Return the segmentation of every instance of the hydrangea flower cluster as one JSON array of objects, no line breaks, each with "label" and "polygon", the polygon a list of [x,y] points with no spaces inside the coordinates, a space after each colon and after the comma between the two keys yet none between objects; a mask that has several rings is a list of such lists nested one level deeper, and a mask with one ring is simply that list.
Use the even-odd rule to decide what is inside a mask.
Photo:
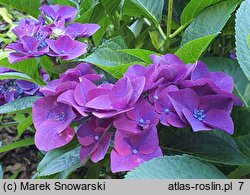
[{"label": "hydrangea flower cluster", "polygon": [[[170,54],[159,56],[153,54],[150,57],[153,63],[146,67],[137,64],[129,67],[123,77],[114,83],[104,82],[100,84],[101,75],[96,74],[89,63],[80,63],[76,68],[68,70],[57,79],[50,82],[40,90],[44,97],[35,102],[33,109],[33,121],[36,129],[35,142],[39,149],[45,151],[60,147],[70,142],[76,134],[81,147],[80,156],[82,162],[89,157],[95,163],[104,158],[105,154],[112,144],[111,156],[111,172],[129,171],[143,162],[162,155],[156,127],[159,122],[165,126],[171,126],[179,128],[190,126],[194,132],[206,130],[218,129],[232,134],[234,129],[233,123],[230,114],[234,105],[241,106],[241,101],[232,94],[234,83],[231,77],[222,72],[209,72],[205,64],[198,60],[195,64],[184,64],[177,56]],[[76,132],[72,126],[76,126]]]},{"label": "hydrangea flower cluster", "polygon": [[[0,80],[0,106],[17,99],[22,97],[29,96],[38,96],[42,95],[39,91],[39,86],[31,82],[22,80],[12,79],[6,79],[4,80]],[[46,72],[42,69],[41,68],[40,74],[42,78],[45,82],[48,81],[49,77],[49,75],[45,73]],[[6,68],[0,67],[0,73],[12,72],[14,71]]]},{"label": "hydrangea flower cluster", "polygon": [[9,44],[6,48],[16,51],[9,54],[8,59],[10,63],[13,63],[30,58],[38,57],[45,54],[52,57],[58,57],[64,60],[70,60],[78,57],[87,52],[87,44],[81,42],[76,40],[79,37],[85,38],[90,36],[96,32],[99,28],[99,25],[95,24],[81,24],[76,22],[72,22],[77,14],[77,9],[69,6],[53,5],[44,5],[39,8],[41,15],[39,16],[39,20],[29,19],[24,19],[20,20],[18,26],[13,29],[13,32],[18,38],[17,42]]}]

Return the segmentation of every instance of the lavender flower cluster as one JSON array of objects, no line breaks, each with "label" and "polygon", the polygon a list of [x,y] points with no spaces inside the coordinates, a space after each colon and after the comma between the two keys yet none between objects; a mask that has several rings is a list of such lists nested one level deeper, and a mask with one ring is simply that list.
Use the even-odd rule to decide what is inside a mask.
[{"label": "lavender flower cluster", "polygon": [[[5,80],[0,80],[0,106],[4,105],[4,104],[15,100],[22,97],[29,96],[38,96],[42,95],[39,91],[39,86],[31,82],[22,80],[12,79],[3,79]],[[41,68],[40,74],[42,78],[45,82],[49,80],[49,75],[45,73],[46,72],[42,69]],[[0,73],[13,72],[15,71],[9,69],[0,67]]]},{"label": "lavender flower cluster", "polygon": [[9,44],[6,48],[16,51],[11,53],[8,57],[9,62],[13,63],[30,58],[38,57],[45,54],[52,57],[58,57],[64,60],[70,60],[78,57],[87,52],[87,44],[81,42],[76,40],[79,37],[85,38],[90,36],[94,33],[99,29],[99,25],[95,24],[81,24],[76,22],[72,22],[77,14],[77,9],[69,6],[53,5],[44,5],[39,8],[41,15],[39,16],[39,20],[29,19],[24,19],[20,20],[18,26],[13,29],[13,32],[18,38],[17,42]]},{"label": "lavender flower cluster", "polygon": [[103,159],[112,144],[111,159],[111,172],[129,171],[143,162],[162,155],[156,127],[159,122],[165,126],[171,126],[179,128],[190,126],[194,132],[205,130],[218,129],[233,134],[234,126],[230,114],[234,105],[241,106],[241,101],[232,93],[234,86],[233,79],[228,75],[222,72],[209,72],[205,64],[198,60],[195,64],[184,64],[176,55],[168,54],[162,56],[151,55],[152,64],[146,67],[139,65],[129,67],[123,78],[114,83],[103,82],[100,84],[101,75],[96,74],[89,63],[81,63],[76,68],[68,70],[57,79],[50,82],[40,90],[44,97],[35,102],[33,109],[33,121],[36,129],[35,144],[40,150],[47,151],[60,147],[70,142],[76,134],[81,147],[80,156],[82,162],[89,158],[95,163]]}]

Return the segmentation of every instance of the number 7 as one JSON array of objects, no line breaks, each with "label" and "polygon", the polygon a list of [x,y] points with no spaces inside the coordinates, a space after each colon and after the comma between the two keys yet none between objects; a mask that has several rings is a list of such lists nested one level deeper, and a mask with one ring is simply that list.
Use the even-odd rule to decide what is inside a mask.
[{"label": "number 7", "polygon": [[241,190],[244,183],[245,182],[238,182],[240,185],[239,190]]}]

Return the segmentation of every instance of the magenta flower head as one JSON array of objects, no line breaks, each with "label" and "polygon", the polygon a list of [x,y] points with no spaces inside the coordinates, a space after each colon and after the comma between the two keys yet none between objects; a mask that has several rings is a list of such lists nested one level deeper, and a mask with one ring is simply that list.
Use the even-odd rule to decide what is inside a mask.
[{"label": "magenta flower head", "polygon": [[29,18],[24,18],[26,19],[21,19],[18,24],[19,25],[15,27],[12,31],[17,37],[21,38],[26,35],[29,36],[33,36],[38,33],[39,30],[41,26],[41,24],[40,22]]},{"label": "magenta flower head", "polygon": [[94,81],[95,81],[102,77],[101,76],[94,73],[94,72],[91,65],[87,63],[80,63],[78,66],[72,69],[68,69],[65,73],[61,74],[60,78],[58,79],[53,80],[50,82],[44,87],[40,89],[40,92],[44,94],[46,96],[57,96],[68,90],[74,90],[76,87],[84,78],[89,80]]},{"label": "magenta flower head", "polygon": [[209,72],[205,64],[200,61],[197,61],[196,63],[190,66],[187,74],[186,77],[187,80],[183,81],[182,85],[180,86],[187,87],[185,86],[189,87],[193,85],[194,85],[200,81],[205,81],[212,86],[215,87],[219,88],[219,89],[227,92],[232,93],[234,86],[233,78],[230,76],[222,72]]},{"label": "magenta flower head", "polygon": [[20,89],[22,89],[24,93],[29,95],[33,95],[39,90],[39,86],[33,83],[26,81],[21,80],[17,80],[16,83]]},{"label": "magenta flower head", "polygon": [[78,82],[74,81],[69,81],[63,82],[59,79],[58,79],[50,81],[45,87],[40,88],[39,92],[40,91],[44,96],[57,96],[64,92],[68,90],[75,89],[76,85],[77,87]]},{"label": "magenta flower head", "polygon": [[173,54],[167,54],[160,56],[153,54],[151,56],[150,54],[150,59],[152,60],[154,64],[158,66],[165,65],[169,65],[174,64],[184,66],[186,65],[175,55]]},{"label": "magenta flower head", "polygon": [[50,51],[49,50],[46,43],[42,40],[44,39],[39,40],[39,41],[35,38],[31,36],[23,36],[20,40],[20,42],[14,43],[9,44],[6,48],[11,49],[16,51],[17,52],[10,53],[8,57],[9,62],[12,63],[13,63],[30,58],[37,57],[45,54]]},{"label": "magenta flower head", "polygon": [[60,75],[60,78],[62,82],[69,81],[75,81],[80,82],[81,80],[81,78],[85,78],[91,81],[95,81],[101,78],[102,76],[95,73],[93,69],[91,64],[87,63],[80,63],[80,64],[75,67],[76,68],[69,69],[64,73]]},{"label": "magenta flower head", "polygon": [[73,38],[81,37],[84,38],[89,37],[95,33],[100,27],[99,25],[95,24],[82,24],[75,22],[76,23],[69,24],[66,29],[65,31],[65,35],[66,34],[72,37]]},{"label": "magenta flower head", "polygon": [[222,72],[209,72],[204,63],[203,63],[199,61],[194,64],[190,66],[188,72],[183,80],[177,85],[181,88],[192,88],[199,96],[212,95],[220,94],[221,95],[226,96],[233,99],[233,103],[238,106],[242,106],[242,103],[237,96],[233,95],[232,92],[234,87],[234,83],[232,77]]},{"label": "magenta flower head", "polygon": [[167,54],[162,56],[158,56],[153,54],[149,56],[153,62],[153,63],[155,66],[155,71],[150,75],[149,82],[156,82],[160,80],[162,80],[162,81],[161,85],[166,86],[173,84],[175,84],[178,82],[186,75],[187,69],[185,65],[176,55],[172,54]]},{"label": "magenta flower head", "polygon": [[23,90],[17,85],[16,80],[9,80],[8,79],[0,81],[0,88],[1,100],[2,104],[4,104],[8,102],[12,101],[19,98],[24,95],[23,92]]},{"label": "magenta flower head", "polygon": [[81,124],[77,131],[77,136],[78,140],[81,145],[80,156],[81,162],[83,162],[89,155],[91,160],[95,163],[103,159],[108,149],[111,139],[111,135],[113,134],[109,131],[110,123],[106,121],[106,122],[101,121],[101,120],[94,117],[92,117],[92,118],[85,121]]},{"label": "magenta flower head", "polygon": [[187,123],[190,124],[194,132],[198,131],[205,130],[219,129],[229,133],[229,134],[233,134],[234,129],[234,125],[230,115],[233,106],[233,102],[232,98],[220,95],[210,95],[201,97],[197,95],[197,93],[193,90],[188,88],[184,89],[178,91],[170,92],[169,91],[168,96],[174,107],[177,113],[182,120]]},{"label": "magenta flower head", "polygon": [[48,56],[61,57],[62,60],[70,60],[78,57],[87,52],[87,45],[78,41],[74,40],[70,37],[66,35],[62,36],[60,36],[57,40],[47,39],[46,38],[46,42],[52,51],[46,54],[50,55]]},{"label": "magenta flower head", "polygon": [[4,95],[0,89],[0,106],[4,105],[5,103],[5,99]]},{"label": "magenta flower head", "polygon": [[[38,91],[40,87],[37,85],[31,82],[22,80],[12,79],[3,79],[5,80],[0,80],[0,89],[1,105],[5,104],[6,103],[17,99],[22,97],[34,95],[39,96],[41,95]],[[5,68],[1,68],[0,66],[0,75],[1,73],[10,72],[15,72],[15,71]],[[44,81],[47,81],[49,76],[42,70],[41,71],[41,75]]]},{"label": "magenta flower head", "polygon": [[139,98],[144,88],[145,82],[145,78],[143,77],[139,77],[135,79],[132,80],[127,77],[123,77],[123,78],[118,80],[107,94],[99,95],[91,100],[86,104],[86,107],[94,109],[93,114],[94,115],[99,118],[107,118],[115,116],[121,113],[123,113],[133,108],[134,105]]},{"label": "magenta flower head", "polygon": [[70,142],[73,138],[75,133],[73,128],[70,127],[71,122],[75,119],[76,115],[70,106],[57,102],[56,99],[57,97],[52,96],[50,97],[45,97],[40,99],[35,102],[32,109],[33,121],[34,125],[36,129],[35,140],[36,147],[40,150],[44,151],[48,151],[62,146]]},{"label": "magenta flower head", "polygon": [[162,156],[162,152],[158,144],[158,139],[157,130],[155,126],[151,126],[148,130],[144,130],[139,132],[134,132],[121,130],[117,130],[115,134],[114,147],[111,153],[111,169],[112,173],[124,171],[128,171],[134,168],[145,161],[147,161],[156,157]]},{"label": "magenta flower head", "polygon": [[159,121],[159,117],[154,108],[149,102],[142,98],[140,98],[135,104],[133,109],[129,111],[118,116],[114,122],[114,126],[118,129],[122,129],[128,131],[136,132],[150,128],[152,125],[155,126],[157,125]]},{"label": "magenta flower head", "polygon": [[176,112],[174,107],[168,96],[168,93],[174,91],[178,91],[178,89],[176,86],[172,85],[171,85],[160,91],[158,95],[155,99],[155,107],[156,111],[160,114],[160,121],[162,125],[168,126],[172,126],[176,127],[181,128],[185,127],[186,125],[180,118]]},{"label": "magenta flower head", "polygon": [[54,21],[63,21],[68,22],[72,21],[75,17],[77,13],[77,9],[73,7],[69,6],[53,5],[44,5],[39,8],[39,9],[41,12]]},{"label": "magenta flower head", "polygon": [[173,54],[167,54],[163,56],[158,56],[154,54],[150,55],[150,57],[153,62],[154,63],[148,66],[149,67],[144,67],[140,65],[137,64],[130,67],[128,69],[124,75],[132,79],[140,76],[144,76],[146,80],[145,84],[144,91],[149,91],[154,89],[157,87],[161,86],[166,87],[169,85],[178,83],[182,78],[186,75],[187,69],[185,65],[178,57]]},{"label": "magenta flower head", "polygon": [[155,71],[155,65],[150,65],[147,67],[141,66],[143,65],[136,64],[134,65],[129,67],[124,75],[126,77],[131,78],[129,79],[134,79],[140,77],[144,77],[145,79],[145,83],[143,91],[145,92],[150,90],[156,87],[157,85],[163,81],[163,79],[161,79],[156,82],[152,82],[152,80],[150,80],[151,73]]},{"label": "magenta flower head", "polygon": [[85,117],[86,116],[88,116],[87,112],[89,112],[89,109],[85,106],[86,104],[90,99],[88,92],[96,88],[97,88],[96,85],[87,79],[86,78],[82,78],[80,83],[76,86],[74,90],[68,90],[63,93],[58,97],[57,101],[68,105],[71,106],[77,110],[79,114]]}]

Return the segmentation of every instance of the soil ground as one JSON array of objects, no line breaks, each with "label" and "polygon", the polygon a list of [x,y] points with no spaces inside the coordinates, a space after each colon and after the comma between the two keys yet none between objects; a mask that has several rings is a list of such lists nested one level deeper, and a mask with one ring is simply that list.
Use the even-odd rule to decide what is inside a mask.
[{"label": "soil ground", "polygon": [[[2,165],[4,173],[4,178],[8,178],[15,173],[19,173],[18,174],[16,178],[24,179],[25,178],[31,178],[33,174],[34,174],[39,160],[38,161],[38,156],[39,152],[36,148],[35,146],[31,146],[27,147],[24,147],[19,149],[11,150],[7,152],[0,154],[0,162]],[[6,128],[0,129],[0,141],[4,145],[10,143],[14,140],[17,135],[17,132],[15,127],[8,127],[10,128]],[[32,133],[30,132],[24,132],[24,133],[21,138],[27,138],[32,137]],[[0,123],[4,123],[11,122],[12,119],[4,117]]]}]

